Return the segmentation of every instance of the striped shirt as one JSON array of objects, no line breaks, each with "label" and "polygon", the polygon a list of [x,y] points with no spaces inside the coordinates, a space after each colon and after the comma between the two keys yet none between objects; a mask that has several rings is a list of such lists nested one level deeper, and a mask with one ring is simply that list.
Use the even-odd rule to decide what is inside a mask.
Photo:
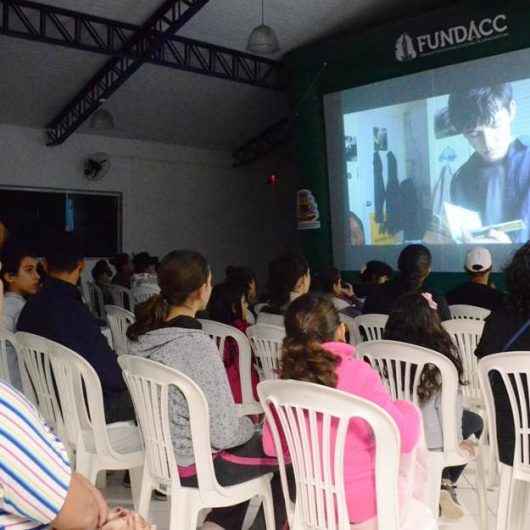
[{"label": "striped shirt", "polygon": [[0,529],[23,530],[48,528],[62,508],[68,492],[71,474],[68,456],[62,443],[49,429],[34,406],[8,384],[0,382]]}]

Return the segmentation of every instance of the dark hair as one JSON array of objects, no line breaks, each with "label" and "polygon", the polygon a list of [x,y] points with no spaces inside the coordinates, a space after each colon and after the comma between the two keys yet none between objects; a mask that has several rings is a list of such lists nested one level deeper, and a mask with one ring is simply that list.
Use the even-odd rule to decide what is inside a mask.
[{"label": "dark hair", "polygon": [[108,263],[105,259],[100,259],[102,260],[98,260],[92,269],[91,274],[94,281],[97,281],[100,276],[106,274],[112,276],[112,271]]},{"label": "dark hair", "polygon": [[333,287],[340,281],[341,277],[340,271],[337,268],[331,267],[320,272],[318,276],[318,280],[321,288],[323,292],[328,293],[333,293]]},{"label": "dark hair", "polygon": [[50,243],[45,249],[44,253],[49,273],[56,272],[64,272],[69,273],[75,270],[78,265],[84,258],[84,252],[80,241],[74,234],[67,232],[58,232],[51,238]]},{"label": "dark hair", "polygon": [[432,260],[431,254],[428,248],[419,244],[412,244],[404,248],[400,254],[398,260],[398,268],[400,272],[400,280],[405,283],[409,291],[415,291],[419,289],[428,275],[430,271]]},{"label": "dark hair", "polygon": [[4,282],[4,287],[7,289],[9,285],[4,279],[5,274],[17,275],[24,258],[29,257],[36,258],[37,254],[34,249],[22,242],[12,242],[8,242],[3,250],[1,260],[2,262],[1,277]]},{"label": "dark hair", "polygon": [[511,261],[504,269],[506,286],[508,293],[507,301],[512,310],[525,318],[530,317],[530,242],[528,242],[517,250]]},{"label": "dark hair", "polygon": [[294,289],[297,283],[301,277],[308,273],[309,267],[308,263],[304,257],[296,254],[287,254],[274,260],[269,265],[267,290],[268,288],[270,306],[278,310],[290,302],[290,294]]},{"label": "dark hair", "polygon": [[242,297],[246,295],[246,287],[242,283],[232,282],[225,282],[214,286],[208,307],[208,314],[211,319],[225,324],[232,325],[234,321],[243,317],[241,301]]},{"label": "dark hair", "polygon": [[492,126],[495,115],[501,108],[505,108],[509,110],[513,97],[513,91],[510,83],[503,83],[486,87],[476,88],[465,91],[456,92],[450,96],[449,100],[448,109],[450,122],[458,133],[463,133],[474,130],[479,126]]},{"label": "dark hair", "polygon": [[225,281],[232,283],[239,283],[245,287],[247,296],[249,292],[251,283],[256,281],[256,276],[254,272],[250,268],[246,267],[238,266],[233,266],[231,265],[226,267],[225,273],[226,279]]},{"label": "dark hair", "polygon": [[115,267],[118,272],[125,266],[130,262],[130,258],[128,254],[125,253],[121,253],[116,255],[109,260],[111,264]]},{"label": "dark hair", "polygon": [[160,288],[160,294],[135,307],[136,321],[127,329],[127,337],[132,340],[138,340],[139,336],[151,331],[165,327],[168,314],[170,308],[184,303],[190,295],[207,282],[210,270],[206,259],[198,252],[186,250],[175,250],[166,255],[161,262],[158,273],[158,277]]},{"label": "dark hair", "polygon": [[[384,339],[409,343],[431,349],[445,356],[452,361],[457,370],[460,384],[465,384],[463,377],[463,366],[457,350],[450,336],[441,324],[437,311],[431,309],[427,300],[420,293],[409,293],[398,298],[389,316],[384,332]],[[440,391],[441,387],[438,370],[434,366],[428,365],[423,369],[418,390],[418,395],[421,401],[427,401]]]},{"label": "dark hair", "polygon": [[360,276],[361,281],[367,283],[377,283],[380,278],[386,276],[389,278],[391,278],[393,271],[392,267],[384,262],[375,260],[367,262],[364,270]]},{"label": "dark hair", "polygon": [[322,343],[333,341],[337,329],[340,324],[339,314],[331,301],[325,296],[308,293],[299,297],[290,304],[285,315],[285,321],[286,337],[283,342],[280,378],[285,379],[292,379],[316,383],[335,388],[337,383],[336,369],[341,359],[323,348]]},{"label": "dark hair", "polygon": [[153,258],[146,252],[144,251],[134,255],[133,260],[134,272],[137,274],[141,274],[146,272],[149,266],[153,265]]}]

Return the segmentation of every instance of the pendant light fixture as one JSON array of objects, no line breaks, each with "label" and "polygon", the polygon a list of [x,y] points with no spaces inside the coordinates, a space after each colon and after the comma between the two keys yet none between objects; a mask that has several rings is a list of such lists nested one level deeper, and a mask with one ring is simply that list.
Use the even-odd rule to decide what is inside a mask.
[{"label": "pendant light fixture", "polygon": [[91,129],[101,131],[108,131],[114,129],[115,125],[113,116],[108,110],[100,108],[92,114],[89,125]]},{"label": "pendant light fixture", "polygon": [[261,0],[261,24],[253,29],[248,39],[247,50],[254,53],[261,54],[271,54],[279,51],[280,48],[278,39],[273,29],[269,26],[265,25],[264,20],[264,0]]}]

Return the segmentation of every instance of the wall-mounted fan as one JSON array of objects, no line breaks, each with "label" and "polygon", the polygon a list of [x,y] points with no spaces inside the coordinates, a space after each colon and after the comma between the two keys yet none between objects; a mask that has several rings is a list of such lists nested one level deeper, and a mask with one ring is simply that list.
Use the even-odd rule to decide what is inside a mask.
[{"label": "wall-mounted fan", "polygon": [[90,155],[85,159],[84,164],[84,175],[87,180],[92,181],[98,181],[102,180],[109,171],[111,166],[110,161],[110,156],[106,153],[95,153]]}]

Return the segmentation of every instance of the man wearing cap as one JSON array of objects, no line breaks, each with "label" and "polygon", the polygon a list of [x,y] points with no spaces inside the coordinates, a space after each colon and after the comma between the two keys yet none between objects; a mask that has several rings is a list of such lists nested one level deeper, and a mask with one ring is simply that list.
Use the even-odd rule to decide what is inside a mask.
[{"label": "man wearing cap", "polygon": [[465,264],[465,269],[470,278],[469,281],[457,287],[446,295],[447,301],[449,305],[457,305],[461,304],[477,306],[493,311],[495,310],[503,303],[504,295],[489,285],[489,280],[492,268],[492,260],[490,252],[486,248],[480,247],[475,247],[467,253]]}]

